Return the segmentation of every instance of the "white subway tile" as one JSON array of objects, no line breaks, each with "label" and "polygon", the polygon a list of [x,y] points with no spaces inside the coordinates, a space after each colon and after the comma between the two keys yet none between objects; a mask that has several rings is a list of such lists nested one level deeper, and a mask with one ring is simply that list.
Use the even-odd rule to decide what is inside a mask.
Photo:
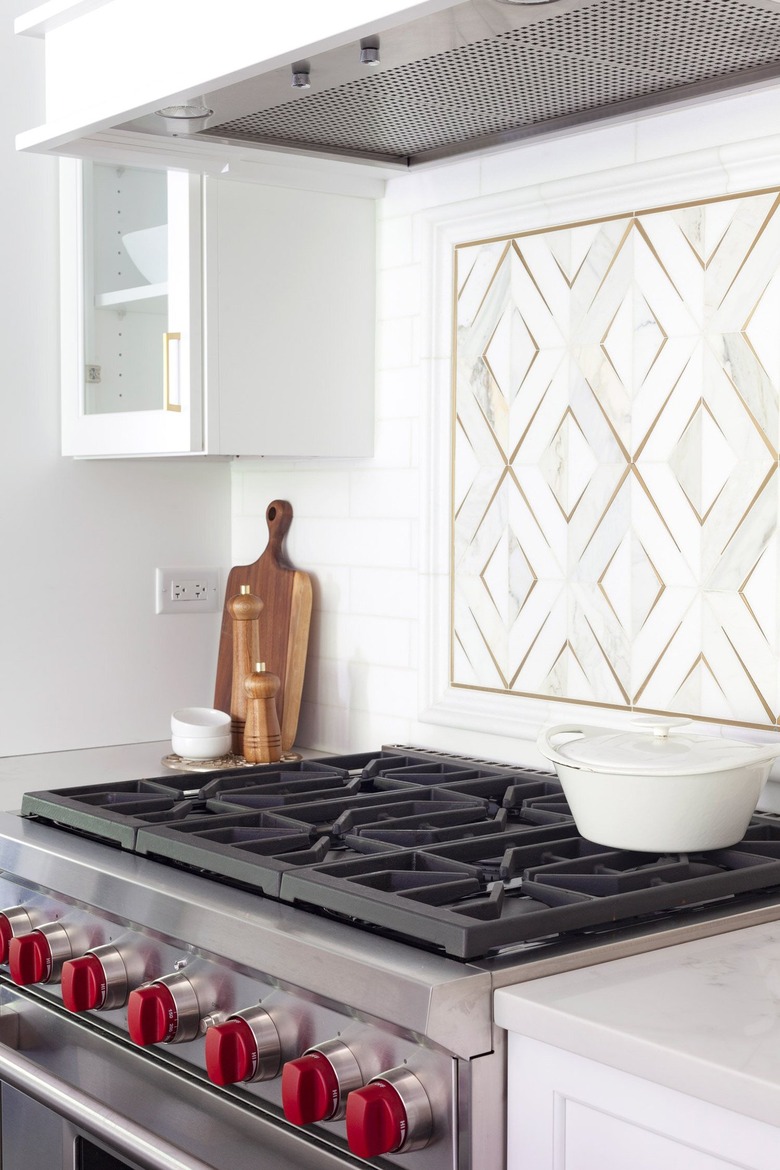
[{"label": "white subway tile", "polygon": [[345,567],[330,565],[324,565],[320,563],[313,569],[303,565],[298,566],[309,572],[312,578],[313,610],[325,612],[344,612],[348,605],[351,589],[351,570]]},{"label": "white subway tile", "polygon": [[407,214],[379,221],[378,228],[378,266],[380,271],[404,266],[412,263],[414,256],[413,246],[414,230],[414,219]]},{"label": "white subway tile", "polygon": [[368,615],[380,617],[416,619],[419,611],[419,574],[414,570],[399,570],[355,567],[349,570],[350,587],[349,594],[349,611],[357,615]]},{"label": "white subway tile", "polygon": [[381,273],[377,291],[377,316],[380,321],[409,317],[420,313],[421,293],[421,274],[419,266],[410,264],[404,267],[387,270]]},{"label": "white subway tile", "polygon": [[[266,545],[265,509],[272,498],[289,498],[296,513],[286,548],[292,563],[314,574],[315,604],[298,742],[326,751],[372,750],[387,742],[462,744],[464,749],[512,760],[515,741],[497,734],[417,723],[417,656],[431,657],[426,611],[419,612],[419,564],[442,580],[441,596],[448,600],[449,548],[432,542],[445,526],[429,522],[436,509],[449,510],[449,444],[432,433],[447,412],[439,407],[450,398],[451,270],[432,249],[441,221],[466,224],[464,239],[581,219],[585,207],[594,215],[707,197],[731,186],[767,186],[768,161],[757,158],[750,139],[774,132],[780,112],[780,89],[578,131],[429,170],[421,169],[391,180],[378,209],[378,306],[375,456],[366,460],[235,461],[232,469],[234,562],[253,562]],[[438,643],[437,659],[444,658],[446,637]]]},{"label": "white subway tile", "polygon": [[667,157],[674,154],[679,155],[776,133],[780,114],[780,87],[776,86],[751,94],[725,95],[713,101],[696,104],[640,118],[636,125],[637,159],[641,161]]},{"label": "white subway tile", "polygon": [[636,130],[633,123],[580,129],[566,134],[540,140],[529,140],[483,159],[481,163],[481,195],[487,196],[517,188],[524,188],[577,174],[584,174],[634,162],[636,146]]},{"label": "white subway tile", "polygon": [[303,518],[297,524],[295,549],[298,561],[314,571],[318,565],[332,565],[339,566],[364,565],[409,567],[416,552],[412,547],[412,527],[409,520],[391,518],[313,519]]},{"label": "white subway tile", "polygon": [[401,318],[391,319],[377,322],[376,352],[378,369],[382,370],[412,365],[414,358],[414,317],[409,316]]},{"label": "white subway tile", "polygon": [[374,662],[389,666],[407,668],[410,663],[410,622],[402,619],[343,614],[322,615],[316,644],[319,656],[349,663],[353,660]]},{"label": "white subway tile", "polygon": [[389,717],[415,719],[418,712],[417,679],[416,672],[408,669],[394,669],[372,663],[354,662],[350,664],[347,701],[351,711],[363,711],[374,714],[384,712]]},{"label": "white subway tile", "polygon": [[349,713],[348,735],[350,751],[375,750],[384,745],[402,744],[410,745],[411,720],[405,719],[390,711],[366,712],[352,709]]},{"label": "white subway tile", "polygon": [[417,449],[417,428],[414,420],[402,418],[381,418],[376,421],[374,461],[375,467],[407,468],[414,465],[414,455]]},{"label": "white subway tile", "polygon": [[231,538],[231,559],[233,564],[249,564],[258,559],[267,544],[268,534],[264,519],[254,515],[246,516],[234,516],[233,520]]},{"label": "white subway tile", "polygon": [[376,381],[376,406],[377,416],[383,419],[415,419],[420,415],[421,402],[425,389],[424,372],[422,366],[417,365],[394,369],[378,371]]},{"label": "white subway tile", "polygon": [[480,163],[475,159],[453,161],[441,164],[434,169],[409,172],[388,182],[385,197],[379,204],[379,220],[430,208],[474,198],[479,195],[480,177]]},{"label": "white subway tile", "polygon": [[350,513],[356,517],[405,517],[414,519],[418,516],[420,504],[419,495],[419,473],[413,469],[394,469],[357,471],[350,476]]},{"label": "white subway tile", "polygon": [[268,463],[262,469],[245,471],[241,477],[243,485],[243,512],[251,512],[263,516],[268,505],[273,499],[287,499],[293,505],[294,518],[318,516],[348,515],[349,506],[349,475],[347,471],[315,468],[310,463],[305,466],[284,470]]}]

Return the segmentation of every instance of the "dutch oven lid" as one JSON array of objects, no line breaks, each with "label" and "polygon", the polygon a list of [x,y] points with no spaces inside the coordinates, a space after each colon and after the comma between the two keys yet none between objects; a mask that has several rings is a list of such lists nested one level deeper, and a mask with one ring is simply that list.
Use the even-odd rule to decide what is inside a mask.
[{"label": "dutch oven lid", "polygon": [[578,728],[575,724],[549,729],[547,744],[555,735],[577,734],[577,738],[557,743],[553,753],[548,753],[541,742],[540,747],[549,757],[574,766],[584,766],[589,770],[619,773],[663,775],[711,771],[715,772],[756,763],[780,753],[780,747],[747,744],[728,739],[678,732],[678,728],[689,724],[690,720],[661,720],[648,719],[634,721],[626,731],[584,726]]}]

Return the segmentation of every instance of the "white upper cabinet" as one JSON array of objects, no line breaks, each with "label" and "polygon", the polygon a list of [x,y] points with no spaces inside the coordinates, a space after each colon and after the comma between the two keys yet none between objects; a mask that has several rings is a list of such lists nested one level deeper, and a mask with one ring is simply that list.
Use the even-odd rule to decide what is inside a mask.
[{"label": "white upper cabinet", "polygon": [[364,456],[373,454],[374,428],[375,248],[375,201],[336,194],[272,188],[205,177],[204,184],[205,273],[204,290],[206,361],[206,432],[209,451],[230,455],[309,456]]},{"label": "white upper cabinet", "polygon": [[61,164],[62,453],[82,457],[202,454],[228,456],[365,456],[373,453],[375,234],[375,205],[370,198],[297,190],[111,164],[64,160]]},{"label": "white upper cabinet", "polygon": [[200,178],[181,172],[154,171],[68,161],[61,164],[61,319],[63,454],[80,456],[184,453],[203,449],[201,351]]}]

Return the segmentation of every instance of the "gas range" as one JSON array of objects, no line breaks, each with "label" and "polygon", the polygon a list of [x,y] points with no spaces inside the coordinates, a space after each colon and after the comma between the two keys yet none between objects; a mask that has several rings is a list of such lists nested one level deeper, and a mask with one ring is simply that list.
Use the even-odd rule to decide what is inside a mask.
[{"label": "gas range", "polygon": [[[24,797],[21,817],[0,816],[2,994],[11,1014],[79,1024],[75,1046],[111,1045],[119,1060],[175,1070],[178,1105],[189,1081],[205,1093],[215,1119],[227,1103],[236,1106],[244,1129],[231,1122],[229,1165],[243,1168],[240,1132],[271,1125],[279,1165],[279,1142],[295,1136],[291,1167],[312,1164],[414,1165],[436,1170],[504,1170],[504,1037],[492,1021],[492,991],[498,986],[780,917],[780,823],[770,815],[756,814],[743,841],[731,849],[675,858],[607,849],[579,837],[557,779],[550,773],[395,744],[367,753],[202,775],[188,774],[30,793]],[[216,1154],[202,1161],[179,1130],[152,1135],[178,1149],[182,1160],[167,1165],[223,1167]],[[0,1078],[21,1087],[6,1054],[0,1049]],[[106,1148],[138,1158],[137,1144],[121,1145],[114,1133]],[[247,1144],[246,1165],[258,1168],[257,1135]],[[139,1159],[118,1165],[157,1166]]]}]

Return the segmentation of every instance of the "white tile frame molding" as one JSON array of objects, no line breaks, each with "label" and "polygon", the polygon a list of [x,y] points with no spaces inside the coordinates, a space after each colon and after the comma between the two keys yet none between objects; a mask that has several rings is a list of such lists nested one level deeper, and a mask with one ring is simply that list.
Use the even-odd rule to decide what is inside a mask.
[{"label": "white tile frame molding", "polygon": [[[532,739],[541,723],[588,715],[603,723],[619,723],[638,710],[683,715],[723,727],[770,730],[780,717],[780,554],[778,547],[780,332],[774,325],[780,306],[780,136],[768,136],[491,194],[419,214],[429,287],[423,347],[428,386],[424,462],[430,506],[423,520],[421,565],[427,646],[421,646],[421,721]],[[597,292],[603,298],[591,332],[574,336],[562,321]]]}]

